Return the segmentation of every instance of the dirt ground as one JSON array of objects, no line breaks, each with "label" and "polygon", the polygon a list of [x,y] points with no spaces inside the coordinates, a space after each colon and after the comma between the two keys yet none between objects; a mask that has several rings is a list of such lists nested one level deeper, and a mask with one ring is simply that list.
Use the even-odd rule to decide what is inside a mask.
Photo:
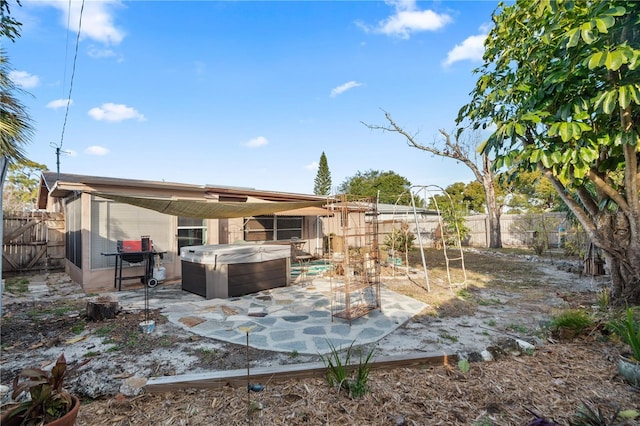
[{"label": "dirt ground", "polygon": [[[157,311],[150,314],[157,324],[157,332],[146,335],[138,331],[143,312],[122,312],[113,320],[89,322],[85,315],[87,297],[61,273],[29,278],[44,280],[51,294],[44,299],[28,293],[4,292],[1,329],[0,382],[7,386],[22,366],[49,366],[62,351],[71,363],[93,358],[69,383],[70,389],[84,398],[77,425],[331,424],[420,425],[523,425],[535,419],[536,414],[563,425],[574,424],[578,414],[589,410],[611,417],[618,410],[640,410],[640,391],[624,383],[615,370],[618,355],[625,348],[605,333],[601,319],[606,316],[603,292],[607,277],[581,277],[579,263],[559,256],[540,258],[520,252],[464,251],[464,272],[459,261],[451,261],[451,287],[441,251],[427,250],[428,292],[419,254],[412,254],[409,268],[383,268],[383,285],[427,303],[430,307],[376,344],[376,356],[420,351],[457,353],[473,362],[465,373],[456,365],[412,369],[372,370],[366,395],[356,399],[329,387],[324,378],[267,383],[264,392],[248,394],[245,387],[124,396],[121,385],[131,377],[166,376],[246,367],[246,347],[195,336],[170,324]],[[584,309],[595,322],[575,337],[553,327],[553,318],[570,309]],[[251,367],[319,361],[319,357],[250,349]],[[534,351],[523,351],[513,344],[515,338],[536,345]],[[476,362],[487,349],[496,360],[489,362]],[[640,424],[638,418],[624,420],[621,424]]]}]

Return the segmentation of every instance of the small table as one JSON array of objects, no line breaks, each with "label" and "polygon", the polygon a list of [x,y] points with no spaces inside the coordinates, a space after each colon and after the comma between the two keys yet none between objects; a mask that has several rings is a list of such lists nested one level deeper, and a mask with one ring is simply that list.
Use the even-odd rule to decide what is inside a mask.
[{"label": "small table", "polygon": [[[100,253],[104,256],[115,256],[114,283],[114,287],[121,291],[122,280],[139,279],[148,287],[155,287],[158,282],[153,276],[153,269],[155,262],[154,260],[156,255],[159,255],[161,259],[166,252],[150,251],[137,251],[133,252],[106,252]],[[122,266],[124,261],[131,263],[144,263],[144,275],[129,276],[123,277],[122,274]]]}]

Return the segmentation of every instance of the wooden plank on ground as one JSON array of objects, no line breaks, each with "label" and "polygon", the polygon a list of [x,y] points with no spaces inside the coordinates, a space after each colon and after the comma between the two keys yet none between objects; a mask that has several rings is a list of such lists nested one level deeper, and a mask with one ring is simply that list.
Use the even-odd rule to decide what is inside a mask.
[{"label": "wooden plank on ground", "polygon": [[[162,392],[193,388],[201,389],[214,388],[221,388],[226,386],[237,387],[243,387],[247,385],[247,369],[237,369],[235,370],[217,371],[208,373],[190,374],[156,377],[150,378],[144,387],[146,392]],[[301,379],[315,377],[323,377],[326,373],[326,368],[323,362],[316,362],[312,363],[306,363],[254,368],[250,369],[250,379],[252,383],[270,383],[290,379]],[[451,354],[436,353],[422,354],[398,355],[379,358],[370,363],[372,370],[402,368],[414,368],[418,367],[444,365],[457,362],[457,355]],[[356,369],[357,363],[349,365],[349,369]]]}]

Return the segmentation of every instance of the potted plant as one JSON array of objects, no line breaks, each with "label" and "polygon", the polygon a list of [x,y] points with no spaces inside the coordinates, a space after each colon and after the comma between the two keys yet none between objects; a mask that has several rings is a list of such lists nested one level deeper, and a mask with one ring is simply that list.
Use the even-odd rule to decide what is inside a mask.
[{"label": "potted plant", "polygon": [[[64,354],[61,354],[52,369],[48,371],[38,368],[25,368],[14,378],[12,398],[14,399],[24,392],[30,393],[30,399],[21,403],[5,413],[0,420],[0,424],[5,426],[22,425],[36,425],[63,426],[75,424],[80,404],[79,399],[68,392],[63,387],[66,378],[70,372],[68,368]],[[71,370],[75,370],[90,360],[86,360]]]},{"label": "potted plant", "polygon": [[640,324],[634,318],[632,309],[627,307],[625,317],[613,320],[608,323],[609,329],[631,348],[631,353],[621,355],[617,365],[619,373],[633,386],[640,387]]}]

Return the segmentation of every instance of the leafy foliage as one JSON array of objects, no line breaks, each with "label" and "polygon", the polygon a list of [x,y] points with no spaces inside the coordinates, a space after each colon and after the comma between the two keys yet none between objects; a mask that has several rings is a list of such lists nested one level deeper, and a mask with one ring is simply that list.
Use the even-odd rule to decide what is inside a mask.
[{"label": "leafy foliage", "polygon": [[584,329],[592,326],[594,322],[592,318],[583,310],[577,309],[571,309],[565,311],[553,318],[551,327],[555,329],[564,328],[569,329],[575,332],[575,334],[580,334]]},{"label": "leafy foliage", "polygon": [[[20,37],[20,28],[22,24],[13,18],[10,14],[10,8],[8,0],[0,0],[0,35],[8,38],[13,42],[15,42],[16,38]],[[19,6],[21,5],[19,0],[16,0],[16,2]]]},{"label": "leafy foliage", "polygon": [[37,163],[29,160],[25,160],[20,162],[10,164],[3,193],[3,205],[5,210],[13,210],[15,211],[27,209],[35,209],[37,202],[37,195],[39,187],[39,176],[42,171],[48,171],[47,165]]},{"label": "leafy foliage", "polygon": [[316,195],[329,195],[331,191],[331,186],[332,182],[327,160],[326,156],[324,152],[322,152],[319,162],[318,170],[314,182],[314,188],[313,193]]},{"label": "leafy foliage", "polygon": [[4,50],[0,48],[0,91],[2,95],[0,98],[0,114],[2,125],[0,128],[0,153],[11,162],[22,161],[26,160],[24,148],[30,140],[34,130],[31,119],[28,114],[25,106],[18,100],[17,95],[24,92],[9,78],[11,67]]},{"label": "leafy foliage", "polygon": [[612,320],[607,324],[608,328],[616,334],[620,339],[631,347],[632,353],[636,361],[640,362],[640,321],[635,320],[633,309],[627,306],[624,317]]},{"label": "leafy foliage", "polygon": [[362,196],[377,197],[380,203],[394,204],[396,202],[401,205],[411,205],[411,195],[407,192],[412,183],[405,178],[392,171],[387,171],[369,170],[364,172],[359,171],[353,176],[346,178],[344,182],[339,186],[339,192],[353,195]]},{"label": "leafy foliage", "polygon": [[391,250],[395,250],[406,253],[412,248],[414,241],[416,237],[413,233],[409,232],[409,225],[405,222],[398,228],[394,228],[391,234],[386,234],[384,240],[384,244],[387,248]]},{"label": "leafy foliage", "polygon": [[[562,2],[522,0],[509,5],[501,3],[493,15],[494,26],[485,40],[484,64],[476,70],[479,76],[469,104],[461,109],[457,122],[471,121],[473,129],[495,129],[481,149],[495,155],[494,169],[516,167],[520,170],[531,171],[538,169],[548,178],[558,194],[576,216],[593,242],[604,250],[612,280],[612,297],[620,303],[623,299],[640,304],[640,212],[638,162],[640,107],[640,3],[623,1],[598,1]],[[615,233],[614,228],[626,228],[624,233]]]},{"label": "leafy foliage", "polygon": [[[346,351],[344,361],[341,357],[339,350],[329,341],[330,353],[325,356],[320,355],[320,357],[327,368],[326,378],[330,386],[348,391],[350,396],[355,398],[363,396],[368,391],[367,384],[369,375],[371,368],[370,364],[373,358],[375,348],[370,349],[365,355],[361,348],[354,349],[352,343]],[[355,370],[355,374],[352,374],[352,358],[356,350],[359,354],[359,360]]]},{"label": "leafy foliage", "polygon": [[[12,398],[14,399],[24,392],[29,392],[31,399],[22,403],[10,413],[10,417],[19,416],[24,419],[23,424],[35,424],[48,423],[63,416],[72,409],[73,401],[72,397],[64,388],[64,383],[71,370],[68,369],[65,357],[61,354],[50,372],[45,371],[39,368],[24,368],[14,380]],[[74,370],[90,361],[86,360],[76,366]]]}]

